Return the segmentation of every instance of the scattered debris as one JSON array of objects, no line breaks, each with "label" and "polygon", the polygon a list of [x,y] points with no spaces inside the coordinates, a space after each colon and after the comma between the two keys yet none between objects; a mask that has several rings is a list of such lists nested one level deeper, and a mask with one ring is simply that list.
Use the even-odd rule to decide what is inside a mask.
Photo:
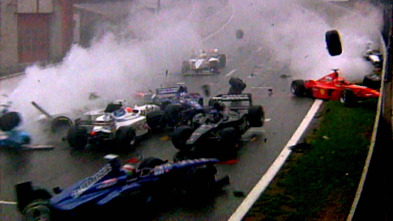
[{"label": "scattered debris", "polygon": [[293,77],[291,75],[287,75],[283,74],[279,77],[282,78],[288,78]]},{"label": "scattered debris", "polygon": [[243,191],[239,191],[235,190],[236,191],[233,191],[234,196],[237,197],[245,197],[245,195]]},{"label": "scattered debris", "polygon": [[295,145],[290,147],[291,150],[298,153],[304,152],[304,151],[309,149],[311,148],[311,144],[305,143],[299,143]]}]

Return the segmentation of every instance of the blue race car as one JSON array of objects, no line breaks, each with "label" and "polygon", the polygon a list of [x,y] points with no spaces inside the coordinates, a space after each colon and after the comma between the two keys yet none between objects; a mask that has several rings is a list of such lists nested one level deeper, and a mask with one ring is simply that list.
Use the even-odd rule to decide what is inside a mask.
[{"label": "blue race car", "polygon": [[122,205],[126,207],[127,212],[138,212],[129,210],[145,207],[151,205],[156,199],[176,193],[180,193],[189,196],[207,196],[206,194],[227,184],[230,180],[227,176],[217,181],[215,175],[217,171],[214,165],[219,160],[205,158],[173,162],[164,161],[158,158],[147,158],[141,162],[137,168],[130,164],[121,165],[115,155],[110,161],[95,174],[79,181],[73,185],[62,190],[58,188],[54,188],[54,197],[47,190],[33,188],[31,182],[27,182],[16,185],[16,193],[19,211],[29,220],[34,220],[67,219],[88,215],[91,219],[92,215],[97,215],[101,218],[109,214],[113,215],[113,208],[118,208]]},{"label": "blue race car", "polygon": [[181,125],[188,125],[191,121],[195,114],[199,113],[203,113],[205,110],[203,106],[203,97],[198,93],[189,93],[186,86],[181,85],[177,87],[173,87],[161,88],[157,89],[155,94],[151,97],[151,102],[159,106],[160,106],[161,110],[152,112],[148,114],[148,125],[154,130],[161,129],[167,126],[171,128],[174,128]]}]

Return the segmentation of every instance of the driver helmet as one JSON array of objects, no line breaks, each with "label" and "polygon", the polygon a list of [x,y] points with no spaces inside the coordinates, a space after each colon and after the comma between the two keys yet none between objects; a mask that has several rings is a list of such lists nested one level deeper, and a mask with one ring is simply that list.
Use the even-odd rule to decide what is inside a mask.
[{"label": "driver helmet", "polygon": [[133,176],[137,173],[136,172],[135,166],[134,166],[130,164],[126,164],[122,166],[122,170],[126,173],[127,176]]}]

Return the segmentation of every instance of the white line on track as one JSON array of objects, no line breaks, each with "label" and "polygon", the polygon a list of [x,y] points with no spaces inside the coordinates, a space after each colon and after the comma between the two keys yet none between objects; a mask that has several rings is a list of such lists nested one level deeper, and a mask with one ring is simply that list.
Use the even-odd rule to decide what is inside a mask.
[{"label": "white line on track", "polygon": [[297,129],[279,155],[273,163],[268,170],[261,178],[254,188],[250,192],[236,210],[231,216],[228,221],[238,221],[242,220],[252,206],[260,196],[270,183],[278,172],[287,159],[291,152],[290,147],[296,145],[299,140],[311,122],[323,101],[321,100],[315,100],[312,106]]},{"label": "white line on track", "polygon": [[226,77],[230,76],[238,70],[236,69],[231,70],[230,72],[225,75]]},{"label": "white line on track", "polygon": [[16,202],[8,201],[4,201],[0,200],[0,205],[15,205],[18,203]]}]

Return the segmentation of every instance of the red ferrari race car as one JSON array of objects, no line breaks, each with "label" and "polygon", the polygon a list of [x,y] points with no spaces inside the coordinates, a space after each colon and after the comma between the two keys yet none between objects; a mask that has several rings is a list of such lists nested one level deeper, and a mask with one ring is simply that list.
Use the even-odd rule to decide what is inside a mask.
[{"label": "red ferrari race car", "polygon": [[354,84],[347,81],[342,77],[339,77],[338,69],[333,69],[333,73],[329,74],[318,80],[296,80],[292,81],[291,86],[291,92],[295,95],[300,97],[305,96],[309,96],[320,99],[337,100],[346,105],[352,105],[356,103],[360,100],[371,98],[377,98],[381,95],[379,92],[370,88],[363,86]]}]

